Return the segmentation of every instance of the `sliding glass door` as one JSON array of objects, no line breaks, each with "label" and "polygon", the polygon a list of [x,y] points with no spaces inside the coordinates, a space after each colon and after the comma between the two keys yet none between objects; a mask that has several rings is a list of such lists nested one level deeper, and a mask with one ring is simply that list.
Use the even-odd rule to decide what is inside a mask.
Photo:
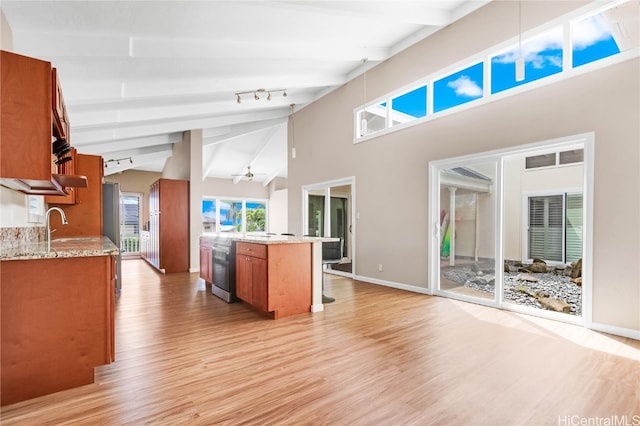
[{"label": "sliding glass door", "polygon": [[498,201],[496,194],[498,170],[498,164],[496,160],[484,162],[463,162],[449,165],[439,171],[439,220],[438,225],[439,278],[438,291],[451,295],[462,295],[467,298],[496,301],[496,280],[500,270],[496,263],[497,251],[495,226],[497,221]]},{"label": "sliding glass door", "polygon": [[538,315],[569,322],[579,323],[587,306],[583,306],[590,296],[589,240],[590,236],[587,202],[592,190],[589,177],[593,162],[593,136],[581,135],[573,138],[525,146],[516,149],[433,162],[430,166],[430,288],[434,294]]},{"label": "sliding glass door", "polygon": [[303,235],[341,238],[343,243],[343,261],[337,265],[332,265],[333,269],[350,274],[353,270],[352,262],[353,227],[352,209],[353,199],[353,182],[351,178],[347,179],[311,185],[303,188],[304,214]]}]

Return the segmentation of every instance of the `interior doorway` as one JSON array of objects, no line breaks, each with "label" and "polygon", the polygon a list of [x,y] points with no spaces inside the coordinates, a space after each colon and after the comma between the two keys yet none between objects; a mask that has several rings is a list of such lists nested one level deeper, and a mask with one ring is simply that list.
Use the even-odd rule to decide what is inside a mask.
[{"label": "interior doorway", "polygon": [[353,207],[355,194],[355,185],[354,178],[347,178],[338,180],[310,185],[303,187],[303,235],[330,237],[336,237],[342,240],[343,257],[341,263],[330,265],[330,269],[339,275],[352,276],[354,270],[354,211]]},{"label": "interior doorway", "polygon": [[429,259],[431,292],[438,295],[536,315],[573,323],[590,323],[591,206],[593,166],[593,134],[587,134],[518,147],[512,149],[448,159],[430,163],[430,235]]},{"label": "interior doorway", "polygon": [[120,248],[123,258],[135,258],[140,257],[140,233],[142,198],[143,194],[132,192],[122,192],[120,199],[121,207],[120,222],[121,246]]}]

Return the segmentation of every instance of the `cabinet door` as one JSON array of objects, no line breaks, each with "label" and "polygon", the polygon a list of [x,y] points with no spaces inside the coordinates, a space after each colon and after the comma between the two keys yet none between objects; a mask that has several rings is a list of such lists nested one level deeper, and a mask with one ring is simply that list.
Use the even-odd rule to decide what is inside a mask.
[{"label": "cabinet door", "polygon": [[0,51],[0,72],[1,76],[0,89],[0,120],[2,124],[0,128],[0,177],[51,181],[52,155],[51,139],[52,133],[51,112],[51,63],[4,51]]},{"label": "cabinet door", "polygon": [[210,246],[204,245],[200,245],[200,277],[208,283],[212,283],[213,279],[212,262],[212,250]]},{"label": "cabinet door", "polygon": [[249,257],[251,260],[252,293],[252,305],[265,312],[268,312],[268,290],[267,267],[267,259]]},{"label": "cabinet door", "polygon": [[248,303],[253,304],[252,299],[252,257],[241,255],[236,257],[236,293],[237,297]]}]

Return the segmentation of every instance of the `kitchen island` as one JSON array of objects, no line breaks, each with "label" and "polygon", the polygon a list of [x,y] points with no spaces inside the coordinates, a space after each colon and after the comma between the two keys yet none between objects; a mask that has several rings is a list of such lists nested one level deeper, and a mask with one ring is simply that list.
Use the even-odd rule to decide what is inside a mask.
[{"label": "kitchen island", "polygon": [[323,311],[322,296],[322,242],[338,240],[334,238],[282,236],[284,235],[205,234],[200,238],[201,254],[201,277],[211,284],[216,254],[207,249],[215,246],[214,242],[223,239],[233,240],[236,252],[230,261],[234,263],[235,289],[238,298],[275,318],[307,312]]},{"label": "kitchen island", "polygon": [[94,367],[113,362],[115,353],[114,338],[115,258],[119,249],[106,237],[90,238],[65,238],[51,241],[51,250],[47,252],[45,243],[4,242],[0,255],[0,300],[1,340],[0,357],[1,405],[5,405],[94,382]]}]

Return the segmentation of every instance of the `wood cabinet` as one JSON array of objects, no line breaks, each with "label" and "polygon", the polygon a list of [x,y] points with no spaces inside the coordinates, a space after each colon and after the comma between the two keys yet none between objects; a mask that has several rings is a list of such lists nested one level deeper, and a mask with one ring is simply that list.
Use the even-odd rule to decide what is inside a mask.
[{"label": "wood cabinet", "polygon": [[169,273],[178,272],[185,272],[189,270],[189,182],[182,180],[160,179],[151,185],[149,195],[149,208],[150,212],[149,225],[149,245],[146,260],[153,266],[163,272]]},{"label": "wood cabinet", "polygon": [[24,179],[41,181],[40,185],[51,185],[52,164],[51,83],[51,63],[4,51],[0,51],[1,83],[0,87],[1,95],[0,158],[0,172],[2,178]]},{"label": "wood cabinet", "polygon": [[[63,197],[56,197],[52,196],[46,197],[46,201],[52,206],[58,206],[64,210],[68,223],[67,225],[62,225],[60,215],[51,215],[50,221],[51,227],[57,229],[51,238],[74,237],[90,237],[103,235],[102,200],[102,181],[104,170],[102,157],[94,155],[77,154],[75,166],[78,173],[87,177],[87,188],[74,188],[74,194]],[[72,196],[76,199],[72,205],[68,205],[67,198]]]},{"label": "wood cabinet", "polygon": [[269,312],[268,293],[268,284],[267,251],[265,245],[242,243],[237,243],[236,266],[236,296],[258,309],[265,312]]},{"label": "wood cabinet", "polygon": [[94,367],[111,363],[115,358],[114,319],[115,291],[115,267],[113,255],[85,257],[2,261],[0,272],[0,328],[1,335],[0,360],[1,406],[94,382]]},{"label": "wood cabinet", "polygon": [[312,284],[312,248],[311,243],[298,243],[264,244],[245,242],[236,242],[236,291],[237,297],[275,319],[303,313],[310,312]]},{"label": "wood cabinet", "polygon": [[53,94],[55,90],[59,95],[56,101],[62,110],[64,124],[65,138],[69,138],[69,126],[61,90],[57,82],[54,88],[53,80],[57,81],[57,75],[52,74],[52,63],[0,50],[0,96],[1,100],[0,117],[2,124],[0,128],[0,184],[15,190],[37,195],[65,195],[63,186],[82,186],[86,184],[81,176],[72,177],[66,174],[60,175],[58,168],[54,162],[55,158],[52,154],[52,138],[56,133],[54,122]]},{"label": "wood cabinet", "polygon": [[56,68],[52,68],[51,76],[52,82],[52,119],[53,135],[57,137],[58,139],[69,140],[70,131],[70,125],[62,90],[59,80],[57,70]]},{"label": "wood cabinet", "polygon": [[200,276],[206,283],[211,284],[213,283],[213,265],[212,261],[213,249],[213,244],[210,240],[201,237],[200,240],[199,258],[200,268]]}]

